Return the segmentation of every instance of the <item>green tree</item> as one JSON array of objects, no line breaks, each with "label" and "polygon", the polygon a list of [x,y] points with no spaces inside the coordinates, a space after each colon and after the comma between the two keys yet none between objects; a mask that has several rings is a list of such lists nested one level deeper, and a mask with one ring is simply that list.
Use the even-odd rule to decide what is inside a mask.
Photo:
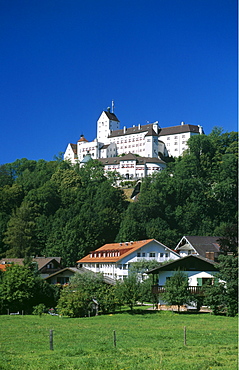
[{"label": "green tree", "polygon": [[222,254],[219,258],[219,272],[215,281],[213,285],[207,287],[205,291],[206,298],[205,299],[205,304],[211,307],[215,315],[221,312],[226,312],[228,316],[235,316],[238,312],[238,258],[232,255],[228,255],[224,256]]},{"label": "green tree", "polygon": [[72,317],[78,317],[87,316],[89,311],[92,313],[94,305],[95,305],[96,301],[100,310],[105,313],[111,311],[115,309],[116,302],[114,294],[114,286],[107,285],[104,281],[103,274],[95,274],[91,272],[86,272],[84,273],[76,273],[70,280],[69,285],[62,290],[58,303],[57,308],[61,315],[66,315]]},{"label": "green tree", "polygon": [[90,302],[86,292],[80,291],[74,291],[69,287],[65,287],[62,291],[58,302],[57,309],[60,315],[64,316],[75,317],[83,317],[88,315],[88,311],[90,310]]},{"label": "green tree", "polygon": [[190,302],[192,298],[188,288],[188,279],[187,275],[183,272],[179,270],[178,269],[166,282],[165,287],[165,291],[162,295],[163,299],[164,300],[170,305],[177,305],[178,307],[178,312],[180,311],[180,307],[181,305],[190,303]]},{"label": "green tree", "polygon": [[7,266],[6,271],[4,271],[0,287],[1,298],[3,307],[10,310],[10,312],[14,312],[22,310],[29,312],[31,309],[31,302],[34,296],[35,288],[35,277],[31,270],[24,266],[15,265]]},{"label": "green tree", "polygon": [[8,223],[7,228],[3,242],[9,247],[6,253],[8,257],[23,257],[33,255],[35,255],[39,253],[38,249],[36,231],[36,225],[35,221],[36,213],[36,208],[27,202],[23,202],[21,206],[14,212],[10,219]]},{"label": "green tree", "polygon": [[138,278],[137,274],[130,274],[130,275],[123,280],[124,281],[118,280],[117,282],[115,292],[117,298],[119,303],[122,304],[129,306],[132,312],[133,308],[140,299],[141,297],[141,291],[140,282]]},{"label": "green tree", "polygon": [[217,235],[221,235],[221,236],[218,240],[218,241],[220,245],[220,251],[224,253],[226,255],[228,252],[233,253],[234,257],[238,255],[238,225],[236,224],[225,224],[225,223],[220,227],[219,226],[218,231]]}]

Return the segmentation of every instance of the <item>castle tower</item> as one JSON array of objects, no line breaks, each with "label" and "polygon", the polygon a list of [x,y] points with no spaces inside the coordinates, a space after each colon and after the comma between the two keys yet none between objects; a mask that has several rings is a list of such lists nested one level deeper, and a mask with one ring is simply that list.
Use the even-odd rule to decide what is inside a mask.
[{"label": "castle tower", "polygon": [[110,108],[108,108],[107,111],[103,111],[99,118],[97,122],[97,138],[99,142],[103,143],[107,143],[107,139],[112,130],[113,131],[118,130],[120,126],[120,122],[116,116],[113,112],[110,112]]}]

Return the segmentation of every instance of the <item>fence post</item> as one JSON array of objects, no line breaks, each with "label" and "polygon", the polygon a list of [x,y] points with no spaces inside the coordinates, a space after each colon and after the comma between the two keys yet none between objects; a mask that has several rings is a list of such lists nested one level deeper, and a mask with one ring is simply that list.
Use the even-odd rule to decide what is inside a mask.
[{"label": "fence post", "polygon": [[53,350],[53,331],[51,328],[49,337],[50,345],[50,350]]},{"label": "fence post", "polygon": [[113,333],[113,337],[114,347],[116,347],[116,333],[114,329]]},{"label": "fence post", "polygon": [[184,344],[186,347],[186,326],[184,326]]}]

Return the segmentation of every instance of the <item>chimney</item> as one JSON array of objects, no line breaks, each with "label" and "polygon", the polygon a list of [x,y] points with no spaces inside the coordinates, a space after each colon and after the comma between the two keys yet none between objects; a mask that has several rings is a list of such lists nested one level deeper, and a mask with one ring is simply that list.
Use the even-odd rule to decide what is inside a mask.
[{"label": "chimney", "polygon": [[186,123],[183,121],[182,120],[181,125],[184,125]]},{"label": "chimney", "polygon": [[198,125],[199,131],[200,136],[203,132],[203,130],[202,126]]},{"label": "chimney", "polygon": [[206,258],[214,261],[214,252],[206,252],[205,255]]},{"label": "chimney", "polygon": [[124,126],[123,131],[124,135],[125,134],[127,129],[126,130],[126,126]]},{"label": "chimney", "polygon": [[140,130],[141,129],[141,125],[139,123],[138,125],[138,129]]}]

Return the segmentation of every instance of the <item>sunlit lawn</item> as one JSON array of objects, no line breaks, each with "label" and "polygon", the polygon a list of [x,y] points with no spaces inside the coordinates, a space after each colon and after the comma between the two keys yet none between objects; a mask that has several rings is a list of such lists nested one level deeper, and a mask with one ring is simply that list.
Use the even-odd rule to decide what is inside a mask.
[{"label": "sunlit lawn", "polygon": [[[237,318],[224,317],[207,314],[179,314],[168,312],[138,311],[134,314],[124,313],[88,318],[71,319],[47,315],[41,317],[35,316],[0,316],[1,324],[1,354],[0,369],[79,369],[86,370],[95,369],[124,370],[128,369],[137,370],[180,370],[195,369],[202,370],[217,369],[224,370],[237,369]],[[49,341],[49,330],[53,328],[53,350],[50,350]],[[184,326],[186,326],[187,336],[186,347],[184,343]],[[113,335],[114,330],[116,334],[116,347],[114,346]]]}]

